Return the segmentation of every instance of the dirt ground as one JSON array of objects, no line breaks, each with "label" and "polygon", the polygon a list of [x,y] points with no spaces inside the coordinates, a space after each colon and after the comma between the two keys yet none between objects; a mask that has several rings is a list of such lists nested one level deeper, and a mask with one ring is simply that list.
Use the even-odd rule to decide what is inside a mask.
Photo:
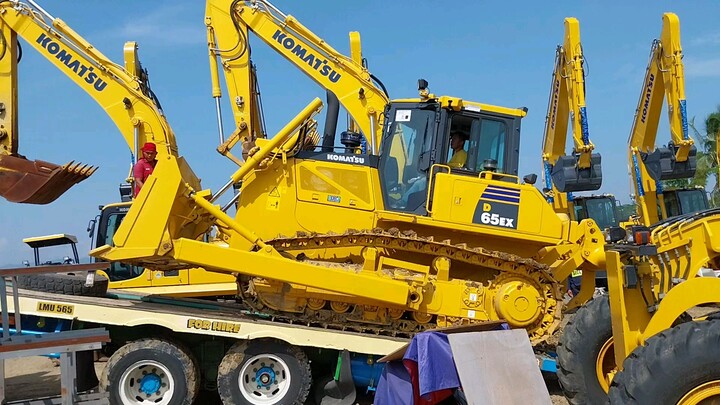
[{"label": "dirt ground", "polygon": [[[7,401],[55,396],[60,394],[60,367],[50,359],[46,357],[26,357],[28,358],[12,359],[5,362],[6,388]],[[555,379],[549,376],[546,380],[553,405],[564,405],[569,404],[563,396]],[[205,405],[220,404],[217,394],[203,393],[196,403]],[[105,365],[105,362],[95,362],[96,371],[99,377]],[[372,402],[366,398],[362,403],[366,404]]]}]

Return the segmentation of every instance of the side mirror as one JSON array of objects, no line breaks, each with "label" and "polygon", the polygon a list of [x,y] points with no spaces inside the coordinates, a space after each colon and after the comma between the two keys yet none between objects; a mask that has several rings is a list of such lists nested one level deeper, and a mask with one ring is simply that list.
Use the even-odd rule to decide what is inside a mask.
[{"label": "side mirror", "polygon": [[538,175],[534,173],[526,175],[523,178],[523,182],[527,184],[533,185],[536,183]]}]

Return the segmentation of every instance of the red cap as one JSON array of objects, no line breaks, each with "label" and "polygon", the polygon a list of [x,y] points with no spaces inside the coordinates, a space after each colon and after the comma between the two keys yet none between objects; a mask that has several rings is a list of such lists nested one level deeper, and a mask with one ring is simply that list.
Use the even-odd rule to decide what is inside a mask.
[{"label": "red cap", "polygon": [[144,144],[141,150],[141,151],[146,152],[157,152],[155,143],[148,142]]}]

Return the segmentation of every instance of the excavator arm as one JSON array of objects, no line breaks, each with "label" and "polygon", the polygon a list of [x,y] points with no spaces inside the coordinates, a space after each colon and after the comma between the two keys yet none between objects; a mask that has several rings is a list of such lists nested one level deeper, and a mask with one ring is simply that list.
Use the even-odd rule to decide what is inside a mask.
[{"label": "excavator arm", "polygon": [[[594,146],[589,137],[585,98],[585,83],[584,58],[580,41],[579,21],[571,17],[564,20],[565,32],[563,45],[557,47],[553,76],[545,128],[542,154],[544,169],[544,176],[547,190],[552,190],[550,197],[556,212],[568,213],[568,200],[567,193],[578,191],[592,191],[600,188],[602,180],[600,154],[593,154]],[[568,122],[572,128],[574,146],[571,156],[565,153]]]},{"label": "excavator arm", "polygon": [[[634,182],[637,210],[643,223],[648,226],[667,216],[663,199],[661,180],[688,178],[694,175],[696,164],[696,148],[688,133],[687,117],[679,21],[677,15],[666,12],[663,16],[663,26],[660,38],[653,41],[648,65],[629,140],[629,165]],[[656,136],[664,98],[666,98],[671,140],[667,146],[656,148]]]},{"label": "excavator arm", "polygon": [[137,57],[137,45],[131,42],[125,45],[126,67],[116,65],[59,19],[52,16],[33,2],[0,1],[0,28],[2,35],[0,46],[0,135],[0,194],[11,202],[45,204],[52,202],[75,184],[90,176],[97,169],[90,166],[70,163],[62,166],[42,161],[30,161],[18,153],[19,132],[17,122],[17,87],[19,38],[23,39],[33,48],[90,95],[106,112],[116,125],[136,156],[138,149],[144,142],[154,142],[158,148],[158,160],[170,155],[177,156],[177,147],[174,135],[161,110],[158,102],[148,85],[147,74],[142,68]]},{"label": "excavator arm", "polygon": [[[213,98],[220,99],[220,88],[218,70],[221,66],[231,98],[236,127],[235,133],[226,141],[217,149],[224,154],[238,141],[248,142],[258,135],[257,123],[258,111],[256,79],[251,61],[248,34],[252,32],[269,46],[307,75],[318,84],[334,95],[350,114],[357,129],[364,134],[372,153],[378,153],[382,132],[382,114],[388,101],[387,94],[373,83],[371,75],[362,63],[358,33],[351,33],[351,58],[341,54],[305,27],[291,15],[286,15],[266,1],[208,0],[206,4],[206,18],[213,90]],[[218,114],[220,105],[217,101]]]}]

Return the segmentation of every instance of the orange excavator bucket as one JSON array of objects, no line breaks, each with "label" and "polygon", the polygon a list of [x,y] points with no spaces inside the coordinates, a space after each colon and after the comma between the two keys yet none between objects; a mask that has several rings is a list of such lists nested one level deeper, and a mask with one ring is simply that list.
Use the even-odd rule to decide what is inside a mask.
[{"label": "orange excavator bucket", "polygon": [[25,158],[0,154],[0,195],[10,202],[32,204],[47,204],[52,202],[74,185],[89,177],[96,171],[97,167],[71,162],[62,166],[39,160],[32,161]]}]

